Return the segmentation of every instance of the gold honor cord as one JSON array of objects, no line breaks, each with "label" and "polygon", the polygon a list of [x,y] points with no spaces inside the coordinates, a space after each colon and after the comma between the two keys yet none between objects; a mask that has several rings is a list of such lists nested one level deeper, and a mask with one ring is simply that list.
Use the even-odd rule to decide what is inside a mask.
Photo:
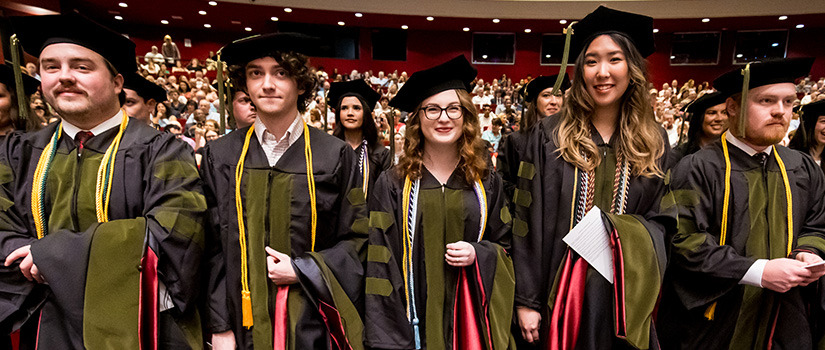
[{"label": "gold honor cord", "polygon": [[[45,189],[49,170],[58,146],[58,142],[63,131],[61,122],[39,158],[32,184],[32,213],[34,220],[37,238],[41,240],[47,233],[45,215],[43,208],[45,201]],[[108,214],[108,208],[110,199],[111,187],[117,150],[129,120],[125,111],[121,110],[122,120],[117,135],[105,153],[97,172],[95,192],[95,209],[98,223],[104,223],[109,221]]]},{"label": "gold honor cord", "polygon": [[404,242],[403,247],[403,258],[404,263],[402,266],[404,277],[405,296],[408,307],[407,308],[407,318],[410,319],[410,303],[409,278],[408,263],[411,259],[412,254],[411,249],[412,241],[410,236],[409,238],[409,219],[410,199],[412,183],[408,175],[406,176],[403,189],[403,199],[402,206],[406,211],[403,216],[403,236],[402,238]]},{"label": "gold honor cord", "polygon": [[19,44],[19,40],[16,34],[10,36],[11,49],[11,53],[13,64],[13,73],[16,86],[19,118],[24,120],[28,119],[28,108],[22,107],[26,105],[26,96],[22,78],[21,63]]},{"label": "gold honor cord", "polygon": [[[245,225],[243,218],[243,202],[241,196],[241,183],[246,155],[248,151],[251,138],[254,133],[254,125],[249,127],[245,137],[243,148],[235,170],[235,202],[239,231],[239,241],[241,256],[242,316],[243,327],[250,328],[254,325],[253,320],[251,298],[251,293],[249,287],[247,248]],[[311,210],[311,252],[315,251],[317,215],[315,187],[309,130],[306,123],[303,123],[308,186]]]},{"label": "gold honor cord", "polygon": [[572,26],[578,22],[573,20],[563,31],[565,35],[565,42],[563,54],[560,68],[559,73],[553,87],[553,94],[557,96],[563,95],[563,92],[560,91],[566,71],[567,65],[568,65],[570,45],[573,32]]},{"label": "gold honor cord", "polygon": [[[720,246],[725,245],[727,232],[730,189],[731,165],[727,141],[727,133],[723,133],[721,141],[725,160],[725,181],[722,218],[720,241]],[[787,218],[787,239],[786,256],[790,256],[792,250],[793,228],[792,194],[787,173],[784,162],[781,158],[776,147],[772,146],[774,155],[775,155],[781,172],[786,196]],[[716,301],[706,309],[704,316],[709,320],[713,320],[717,303]]]}]

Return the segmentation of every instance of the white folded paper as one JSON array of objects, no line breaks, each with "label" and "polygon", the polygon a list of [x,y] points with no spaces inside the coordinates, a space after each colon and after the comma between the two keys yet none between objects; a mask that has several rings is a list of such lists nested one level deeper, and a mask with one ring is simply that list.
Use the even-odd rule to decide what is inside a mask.
[{"label": "white folded paper", "polygon": [[603,221],[600,208],[594,206],[584,217],[563,239],[567,245],[584,259],[611,284],[614,283],[613,258],[613,254],[608,234]]}]

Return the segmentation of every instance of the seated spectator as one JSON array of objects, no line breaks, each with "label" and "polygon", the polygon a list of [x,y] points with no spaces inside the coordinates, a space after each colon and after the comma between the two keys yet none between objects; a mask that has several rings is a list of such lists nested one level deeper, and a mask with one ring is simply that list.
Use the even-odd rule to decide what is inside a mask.
[{"label": "seated spectator", "polygon": [[189,71],[184,67],[183,67],[181,62],[180,61],[176,61],[174,66],[173,67],[171,72],[174,74],[175,73],[189,73]]},{"label": "seated spectator", "polygon": [[193,72],[203,72],[207,69],[203,65],[202,66],[197,58],[193,58],[187,66],[186,69]]},{"label": "seated spectator", "polygon": [[501,119],[497,118],[493,118],[491,122],[491,127],[487,130],[482,133],[482,139],[489,142],[492,146],[492,153],[498,152],[498,149],[502,135],[501,130],[504,124]]},{"label": "seated spectator", "polygon": [[214,59],[215,55],[214,51],[210,51],[208,57],[204,60],[206,67],[207,71],[212,71],[216,70],[217,64],[216,60]]},{"label": "seated spectator", "polygon": [[151,51],[146,53],[144,57],[147,62],[152,61],[157,64],[161,64],[165,62],[164,59],[163,55],[158,51],[158,47],[153,45],[151,48]]},{"label": "seated spectator", "polygon": [[487,103],[482,105],[481,113],[479,113],[479,125],[482,131],[486,131],[490,127],[495,116],[496,115],[492,113],[490,104]]},{"label": "seated spectator", "polygon": [[151,59],[149,58],[145,58],[145,64],[141,65],[141,69],[145,70],[148,74],[155,76],[157,76],[160,70],[160,66]]}]

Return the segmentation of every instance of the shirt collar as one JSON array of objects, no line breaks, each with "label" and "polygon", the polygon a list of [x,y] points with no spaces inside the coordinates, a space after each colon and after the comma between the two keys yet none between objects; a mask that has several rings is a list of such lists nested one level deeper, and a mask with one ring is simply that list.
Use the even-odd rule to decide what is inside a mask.
[{"label": "shirt collar", "polygon": [[[288,137],[288,145],[291,146],[303,133],[303,120],[299,114],[296,114],[295,118],[283,136],[276,142],[281,142]],[[261,120],[261,118],[255,118],[254,124],[254,130],[260,145],[264,145],[264,138],[265,134],[274,135],[269,132]]]},{"label": "shirt collar", "polygon": [[[761,152],[758,151],[757,151],[737,138],[728,130],[726,133],[726,137],[727,141],[731,143],[734,146],[740,149],[745,152],[750,156],[754,156],[754,155]],[[767,147],[760,153],[764,153],[769,156],[772,147]]]},{"label": "shirt collar", "polygon": [[77,133],[81,131],[89,131],[95,136],[99,135],[104,132],[121,124],[123,118],[122,113],[126,113],[120,108],[115,115],[101,123],[96,126],[90,130],[84,130],[76,126],[65,120],[62,121],[62,127],[64,132],[72,139],[74,139]]}]

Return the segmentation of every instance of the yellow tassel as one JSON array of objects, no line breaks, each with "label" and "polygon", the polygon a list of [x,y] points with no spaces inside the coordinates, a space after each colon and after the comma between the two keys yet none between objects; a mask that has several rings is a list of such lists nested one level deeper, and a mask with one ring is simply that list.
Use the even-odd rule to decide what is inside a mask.
[{"label": "yellow tassel", "polygon": [[704,316],[707,320],[711,321],[714,320],[715,312],[715,310],[717,303],[715,302],[709,306],[706,310],[704,314]]},{"label": "yellow tassel", "polygon": [[251,297],[250,292],[246,291],[242,291],[242,308],[243,326],[250,329],[253,325],[252,307],[251,302]]}]

